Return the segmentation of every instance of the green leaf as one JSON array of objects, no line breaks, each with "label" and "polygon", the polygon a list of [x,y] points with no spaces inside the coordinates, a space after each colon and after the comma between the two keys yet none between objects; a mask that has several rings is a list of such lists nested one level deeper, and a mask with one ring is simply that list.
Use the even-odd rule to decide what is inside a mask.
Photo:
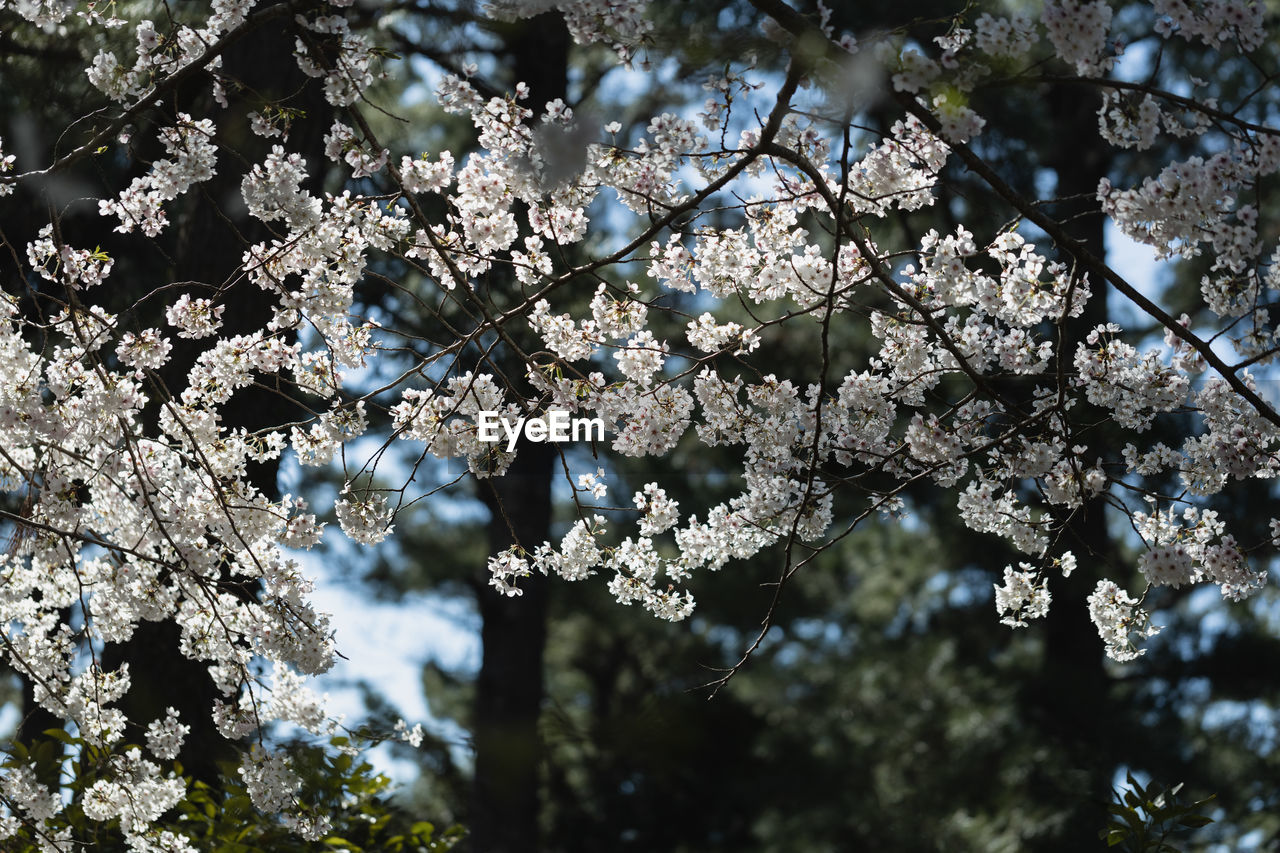
[{"label": "green leaf", "polygon": [[1138,797],[1144,800],[1147,799],[1147,792],[1142,785],[1140,785],[1130,772],[1126,772],[1126,780],[1133,789],[1133,793]]},{"label": "green leaf", "polygon": [[1126,824],[1135,832],[1141,832],[1144,827],[1144,822],[1135,810],[1116,805],[1113,805],[1114,813],[1123,819]]},{"label": "green leaf", "polygon": [[1203,815],[1191,815],[1177,819],[1177,825],[1189,828],[1196,828],[1204,826],[1214,822],[1213,819]]}]

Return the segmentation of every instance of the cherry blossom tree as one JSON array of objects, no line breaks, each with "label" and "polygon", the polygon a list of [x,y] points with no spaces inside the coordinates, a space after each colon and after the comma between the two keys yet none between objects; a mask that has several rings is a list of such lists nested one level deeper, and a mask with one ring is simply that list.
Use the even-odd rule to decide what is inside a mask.
[{"label": "cherry blossom tree", "polygon": [[[241,756],[238,774],[254,807],[310,840],[332,826],[290,759],[265,734],[279,720],[324,738],[338,727],[306,680],[330,667],[338,650],[293,552],[320,542],[323,527],[303,496],[275,494],[254,472],[286,455],[304,466],[344,465],[344,486],[332,510],[345,537],[371,547],[390,537],[403,507],[435,498],[453,479],[428,460],[457,460],[474,479],[500,480],[525,456],[547,452],[546,433],[493,442],[481,422],[597,418],[609,431],[589,469],[556,454],[579,517],[560,541],[514,541],[488,561],[492,587],[515,598],[534,575],[603,585],[616,600],[674,622],[691,616],[700,575],[766,552],[776,560],[776,595],[825,548],[875,516],[910,517],[912,489],[925,482],[953,492],[963,522],[1026,555],[1003,571],[994,617],[1014,628],[1030,628],[1053,608],[1096,628],[1098,655],[1131,662],[1154,631],[1147,600],[1162,589],[1212,583],[1233,603],[1261,590],[1280,529],[1255,542],[1208,505],[1214,497],[1279,474],[1280,415],[1264,390],[1278,335],[1269,315],[1280,287],[1278,232],[1264,220],[1280,159],[1272,85],[1219,104],[1199,79],[1129,79],[1107,0],[1047,2],[1041,16],[960,13],[931,41],[910,27],[855,36],[835,29],[829,9],[751,2],[784,67],[728,56],[700,111],[673,100],[636,133],[515,90],[492,92],[468,66],[440,78],[436,100],[475,129],[475,154],[391,150],[377,132],[386,20],[348,1],[263,4],[218,0],[205,15],[161,6],[9,0],[0,10],[16,44],[74,43],[85,61],[47,69],[93,86],[80,116],[44,135],[59,141],[44,162],[24,163],[0,147],[0,196],[26,206],[30,233],[6,233],[0,349],[0,469],[11,545],[0,560],[3,654],[44,712],[69,727],[96,774],[69,799],[16,748],[0,780],[0,833],[51,850],[73,849],[80,820],[117,822],[130,850],[195,850],[191,836],[161,819],[192,793],[173,765],[195,720],[131,717],[122,710],[137,673],[111,653],[149,623],[171,625],[178,652],[207,671],[219,696],[204,713]],[[1087,187],[1082,206],[1168,263],[1203,263],[1197,310],[1176,317],[1147,283],[1127,280],[1050,200],[1009,180],[984,146],[983,94],[1015,86],[1069,87],[1091,101],[1090,124],[1070,129],[1124,153],[1174,139],[1183,153],[1134,180]],[[1264,6],[1245,0],[1158,0],[1133,15],[1152,45],[1185,45],[1273,74]],[[201,198],[253,223],[225,279],[117,282],[123,255],[171,239],[174,219]],[[498,20],[558,11],[576,42],[606,49],[639,76],[663,62],[643,0],[504,0],[485,7]],[[679,506],[662,463],[676,448],[703,445],[734,458],[735,496],[713,506]],[[1141,555],[1075,598],[1053,597],[1081,561],[1082,523],[1128,522]],[[964,171],[1008,217],[1005,228],[916,227]],[[223,61],[241,41],[263,36],[300,71],[295,92],[264,93]],[[437,322],[431,337],[359,310],[359,290],[393,259],[397,298]],[[90,197],[104,238],[74,230],[71,202],[49,188],[64,176],[96,174]],[[611,500],[610,459],[652,459],[655,479]],[[371,418],[390,419],[393,443],[417,458],[406,475],[366,442]],[[284,400],[274,423],[249,423],[229,409],[252,393]],[[786,336],[811,342],[805,363],[778,363],[772,347]],[[862,117],[870,108],[895,115],[887,134],[870,134]],[[327,193],[312,178],[323,156],[343,174]],[[323,101],[324,140],[299,138]],[[852,334],[877,342],[868,358],[839,345]],[[1124,328],[1097,307],[1110,301],[1138,320]]]}]

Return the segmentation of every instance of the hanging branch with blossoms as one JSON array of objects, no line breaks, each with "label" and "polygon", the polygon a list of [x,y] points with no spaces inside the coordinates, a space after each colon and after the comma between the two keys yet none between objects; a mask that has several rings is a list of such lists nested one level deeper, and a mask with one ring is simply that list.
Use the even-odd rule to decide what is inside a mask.
[{"label": "hanging branch with blossoms", "polygon": [[[46,711],[74,726],[87,745],[106,751],[137,740],[82,797],[85,816],[120,823],[130,850],[194,850],[190,838],[157,822],[187,792],[165,763],[182,754],[182,720],[129,720],[113,705],[131,688],[128,668],[104,669],[103,646],[127,641],[142,620],[176,623],[184,656],[205,665],[224,698],[209,710],[224,738],[245,745],[241,775],[255,806],[317,839],[327,832],[287,758],[262,737],[276,719],[325,735],[335,727],[305,680],[334,662],[328,619],[308,602],[312,584],[288,552],[318,543],[322,526],[300,496],[268,496],[248,476],[250,465],[291,455],[301,466],[329,466],[369,430],[371,411],[390,417],[394,437],[437,459],[463,460],[475,478],[502,476],[522,445],[483,438],[482,413],[524,420],[563,411],[607,425],[606,457],[666,457],[679,446],[715,446],[736,460],[737,495],[711,507],[681,507],[658,481],[642,484],[626,508],[603,509],[608,467],[565,468],[580,514],[560,542],[522,542],[488,562],[493,586],[513,596],[532,572],[606,585],[615,598],[676,622],[692,614],[699,575],[770,550],[779,558],[778,592],[821,551],[872,516],[907,514],[909,489],[926,482],[954,491],[963,523],[1026,554],[994,593],[1000,621],[1021,627],[1049,611],[1051,582],[1077,565],[1061,534],[1088,503],[1127,514],[1143,549],[1083,601],[1058,601],[1093,622],[1110,657],[1130,661],[1155,629],[1143,603],[1151,587],[1215,584],[1234,602],[1262,588],[1280,521],[1267,542],[1241,541],[1203,499],[1280,474],[1280,415],[1259,387],[1278,350],[1268,308],[1280,295],[1280,248],[1258,217],[1280,165],[1273,88],[1233,105],[1113,78],[1112,10],[1105,0],[1048,2],[1040,25],[1027,16],[958,18],[945,37],[924,45],[890,32],[863,43],[777,0],[753,0],[768,34],[783,46],[788,65],[777,74],[729,61],[698,116],[675,103],[630,139],[616,121],[595,128],[563,103],[529,104],[526,87],[489,98],[464,75],[444,76],[435,93],[442,110],[471,120],[477,147],[471,154],[390,151],[369,121],[380,34],[347,2],[216,2],[204,21],[123,19],[144,7],[43,2],[0,2],[5,27],[67,32],[89,52],[84,73],[101,96],[48,163],[21,167],[0,147],[0,195],[59,174],[146,126],[165,154],[129,183],[103,192],[97,210],[126,241],[165,234],[173,210],[229,165],[222,120],[239,103],[272,152],[236,168],[243,207],[273,235],[245,246],[236,276],[200,295],[180,282],[147,282],[168,299],[163,323],[142,324],[142,310],[107,311],[114,258],[64,232],[56,214],[11,254],[0,311],[0,464],[12,544],[0,559],[0,650]],[[1098,96],[1098,134],[1110,147],[1143,150],[1170,136],[1192,153],[1129,185],[1099,184],[1096,209],[1162,259],[1207,258],[1198,319],[1174,317],[985,161],[972,92],[1021,81],[1090,87]],[[323,151],[351,188],[337,195],[306,188],[317,165],[290,148],[288,104],[261,104],[223,73],[222,53],[269,22],[286,22],[286,49],[336,112]],[[1266,46],[1262,4],[1234,0],[1198,5],[1158,0],[1144,14],[1154,36],[1229,56]],[[907,254],[882,249],[878,236],[932,206],[958,168],[983,182],[1016,224],[994,232],[920,230]],[[0,838],[27,831],[49,850],[72,849],[63,799],[14,758],[0,781]],[[642,0],[558,0],[575,40],[611,46],[622,64],[657,53]],[[374,487],[371,464],[351,471],[333,510],[345,536],[370,546],[393,534],[397,510],[445,483]],[[406,270],[404,296],[435,313],[450,339],[422,348],[410,332],[360,315],[359,288],[383,258]],[[851,69],[883,81],[877,96],[897,112],[887,132],[867,142],[853,103],[831,114],[809,108],[810,93],[848,81]],[[228,401],[248,386],[273,388],[308,415],[252,432],[221,417]],[[1071,335],[1103,288],[1164,333],[1155,345],[1111,322]],[[272,307],[252,333],[224,335],[221,325],[245,291],[268,293]],[[787,334],[815,341],[813,363],[781,366],[763,356]],[[168,107],[178,86],[205,86],[221,108],[199,117]],[[1119,447],[1090,443],[1081,412],[1101,413],[1128,438]],[[854,333],[876,342],[874,353],[850,368],[835,341]],[[571,175],[553,152],[558,139],[592,139]],[[547,3],[491,3],[494,17],[537,15]],[[1181,443],[1150,442],[1153,424],[1181,423]],[[396,380],[372,390],[361,378],[383,360]],[[1144,494],[1138,479],[1164,476],[1174,491]],[[606,217],[613,244],[591,239]]]}]

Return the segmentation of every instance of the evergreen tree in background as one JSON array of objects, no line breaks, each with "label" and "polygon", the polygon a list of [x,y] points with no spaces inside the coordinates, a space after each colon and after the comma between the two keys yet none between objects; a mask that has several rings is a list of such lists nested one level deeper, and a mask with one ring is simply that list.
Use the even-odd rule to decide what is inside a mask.
[{"label": "evergreen tree in background", "polygon": [[[1,193],[0,512],[10,542],[0,567],[6,703],[18,711],[0,782],[0,843],[19,849],[445,849],[466,825],[468,850],[1083,850],[1113,842],[1135,850],[1182,818],[1198,844],[1263,849],[1276,842],[1275,599],[1264,578],[1280,539],[1272,514],[1280,425],[1270,389],[1278,292],[1274,25],[1261,2],[1052,2],[1027,10],[980,6],[582,0],[474,3],[225,2],[200,10],[139,3],[102,7],[0,2]],[[291,554],[321,541],[330,557],[382,596],[424,589],[474,606],[483,652],[477,672],[425,671],[428,703],[467,732],[465,746],[407,724],[378,696],[371,726],[343,732],[305,682],[342,651]],[[514,419],[566,409],[608,422],[604,443],[483,442],[476,426],[487,408]],[[397,805],[358,754],[370,736],[420,760],[420,783]],[[1154,282],[1125,277],[1135,238],[1170,260]],[[278,485],[282,459],[305,502]]]}]

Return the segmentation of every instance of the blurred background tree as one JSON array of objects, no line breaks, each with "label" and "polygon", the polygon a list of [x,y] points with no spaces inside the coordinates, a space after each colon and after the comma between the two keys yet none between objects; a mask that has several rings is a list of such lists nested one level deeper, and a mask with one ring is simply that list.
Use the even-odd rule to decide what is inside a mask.
[{"label": "blurred background tree", "polygon": [[[1263,849],[1276,842],[1276,692],[1265,676],[1280,659],[1273,594],[1227,612],[1208,590],[1162,598],[1159,618],[1172,626],[1146,657],[1122,671],[1110,668],[1084,612],[1060,607],[1042,624],[1014,634],[991,618],[993,584],[1016,555],[958,525],[942,491],[923,487],[911,494],[912,525],[878,524],[857,531],[789,581],[761,647],[723,690],[710,687],[750,645],[773,596],[779,554],[773,553],[703,580],[698,614],[686,625],[655,624],[647,614],[619,609],[601,588],[558,584],[512,603],[538,615],[535,626],[507,613],[508,641],[540,647],[545,626],[544,692],[536,707],[537,832],[514,847],[477,840],[474,850],[1083,850],[1097,845],[1112,787],[1127,771],[1169,782],[1186,781],[1196,797],[1219,791],[1215,824],[1196,834],[1197,844]],[[1012,186],[1040,199],[1092,250],[1120,264],[1134,263],[1142,253],[1104,230],[1093,193],[1104,175],[1118,184],[1182,153],[1177,145],[1126,156],[1086,143],[1100,99],[1091,88],[1055,85],[1052,62],[1016,71],[1044,78],[1038,86],[989,87],[976,93],[974,107],[989,121],[978,150]],[[756,55],[760,77],[780,73],[781,53],[761,28],[765,17],[751,2],[655,4],[654,73],[641,76],[610,68],[597,47],[566,50],[564,99],[579,113],[618,119],[626,129],[643,127],[649,104],[683,92],[692,113],[701,106],[700,82],[732,60]],[[369,588],[386,597],[417,589],[470,597],[495,539],[482,495],[464,480],[454,491],[460,511],[447,520],[425,508],[365,570]],[[436,75],[475,62],[477,89],[503,92],[522,79],[520,29],[485,29],[460,6],[420,3],[397,29],[407,61],[398,83],[430,88]],[[939,3],[900,6],[875,3],[834,7],[831,24],[865,39],[895,27],[908,42],[924,45],[951,30],[962,11],[970,23],[986,7]],[[988,187],[955,166],[936,206],[876,233],[881,245],[908,247],[927,219],[940,230],[998,231]],[[1054,592],[1076,601],[1110,568],[1131,564],[1136,539],[1098,502],[1072,523],[1070,548],[1082,556],[1080,570]],[[414,795],[463,821],[483,813],[468,779],[471,747],[440,740],[428,751]],[[433,711],[475,734],[487,702],[470,669],[449,671],[431,662],[422,680]],[[702,446],[675,457],[663,487],[685,506],[707,505],[729,490],[715,453]],[[1158,81],[1165,69],[1195,67],[1196,50],[1134,42],[1116,75]],[[1241,64],[1200,72],[1228,103],[1267,80],[1268,70]],[[894,120],[898,108],[884,97],[863,103],[856,122],[872,140]],[[649,461],[610,470],[615,505],[656,472]],[[777,343],[779,367],[815,358],[815,340]],[[1115,4],[1118,37],[1152,13],[1140,4]],[[1266,524],[1268,494],[1261,485],[1256,501],[1221,509]],[[554,541],[577,516],[560,493],[547,536]],[[842,364],[866,360],[870,341],[833,341]],[[417,113],[404,138],[426,126],[436,143],[449,121]],[[1185,263],[1176,280],[1149,285],[1193,290],[1200,271]],[[696,317],[698,302],[675,293],[665,301]],[[1103,301],[1073,334],[1110,318]],[[546,494],[541,480],[516,491],[531,503]],[[485,660],[491,653],[493,612],[485,612]],[[795,9],[816,22],[817,7],[797,2]],[[1105,447],[1108,432],[1101,424],[1090,438]],[[580,284],[584,304],[596,282]]]},{"label": "blurred background tree", "polygon": [[[566,495],[552,491],[553,454],[521,453],[519,467],[493,484],[514,516],[498,517],[487,486],[460,478],[445,513],[420,503],[397,522],[399,537],[358,566],[368,595],[392,598],[416,590],[473,603],[485,652],[478,671],[428,666],[422,681],[433,712],[469,733],[462,745],[440,730],[415,757],[422,767],[414,810],[471,825],[473,851],[1084,850],[1097,843],[1112,785],[1126,772],[1187,785],[1197,799],[1217,791],[1217,822],[1196,835],[1198,844],[1262,850],[1280,841],[1275,667],[1280,658],[1273,591],[1229,611],[1215,604],[1213,590],[1165,591],[1158,617],[1171,626],[1142,659],[1120,671],[1106,665],[1094,630],[1080,609],[1058,608],[1046,623],[1014,634],[992,620],[992,585],[1015,556],[959,525],[943,491],[922,487],[910,494],[913,524],[872,524],[849,536],[788,581],[761,646],[723,690],[710,687],[748,649],[773,598],[780,557],[775,551],[702,580],[696,618],[675,627],[616,605],[600,586],[533,583],[519,600],[499,599],[485,584],[484,560],[517,535],[525,545],[559,537],[574,517]],[[440,74],[475,63],[472,81],[486,95],[530,83],[534,107],[559,97],[580,113],[618,119],[625,139],[648,122],[651,106],[682,93],[692,113],[702,105],[701,79],[755,54],[762,79],[779,74],[784,55],[762,29],[764,14],[751,2],[656,3],[652,75],[617,70],[603,47],[571,47],[556,15],[502,25],[483,22],[470,3],[424,2],[361,7],[371,17],[389,15],[388,37],[402,58],[377,90],[388,113],[373,117],[382,142],[464,153],[469,128],[432,109],[426,96]],[[1045,200],[1097,254],[1127,252],[1103,229],[1092,194],[1103,175],[1118,183],[1183,153],[1176,144],[1126,156],[1084,145],[1069,129],[1093,125],[1099,97],[1090,88],[1057,86],[1049,63],[1027,69],[1041,85],[980,89],[975,107],[989,122],[979,150],[1012,186]],[[832,24],[866,39],[891,27],[921,46],[948,31],[961,11],[972,21],[984,4],[875,2],[834,8]],[[1196,69],[1228,104],[1271,81],[1275,68],[1242,62],[1206,69],[1194,48],[1132,42],[1118,75],[1157,82],[1168,68]],[[956,165],[937,207],[886,225],[880,244],[906,250],[923,223],[996,232],[987,188]],[[70,49],[57,41],[20,46],[0,38],[6,116],[74,113],[75,92],[37,100],[37,65]],[[426,351],[458,317],[414,305],[414,270],[389,264],[365,281],[359,296],[370,309],[416,331]],[[1087,588],[1109,568],[1130,564],[1135,539],[1098,503],[1072,526],[1082,567],[1054,593]],[[729,491],[725,460],[701,446],[662,462],[669,492],[686,506],[710,504]],[[900,110],[885,98],[859,105],[865,142],[882,134]],[[1261,482],[1249,500],[1219,509],[1264,528],[1273,495]],[[647,461],[611,470],[616,504],[656,473]],[[779,371],[815,358],[815,340],[776,342]],[[1201,270],[1190,261],[1157,287],[1194,293]],[[850,338],[832,342],[843,365],[865,361],[872,342]],[[1151,10],[1137,3],[1116,3],[1118,32]],[[696,317],[700,303],[675,293],[667,302]],[[396,716],[385,697],[371,697],[371,707],[388,720]],[[7,240],[20,246],[22,223],[3,223]],[[817,6],[797,2],[794,9],[816,22]],[[174,246],[167,261],[182,270],[181,246]],[[9,679],[10,703],[20,703],[21,686]],[[325,120],[315,113],[303,125],[324,131]],[[1080,327],[1108,319],[1103,306]],[[580,283],[584,304],[598,282]]]}]

